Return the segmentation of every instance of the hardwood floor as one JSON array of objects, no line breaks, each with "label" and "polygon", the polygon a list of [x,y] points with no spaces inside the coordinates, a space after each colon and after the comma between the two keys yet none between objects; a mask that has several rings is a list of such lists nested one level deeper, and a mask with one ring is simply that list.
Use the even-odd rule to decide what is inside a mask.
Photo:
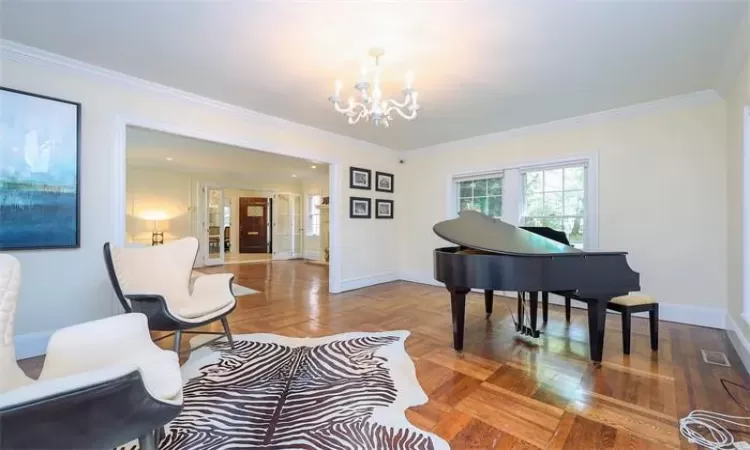
[{"label": "hardwood floor", "polygon": [[[328,267],[297,261],[287,261],[268,264],[229,265],[201,271],[235,273],[236,283],[262,292],[238,298],[238,307],[229,318],[234,334],[268,332],[290,336],[320,336],[350,331],[410,330],[406,348],[414,361],[419,381],[430,399],[427,404],[407,410],[407,418],[416,426],[434,432],[450,442],[453,449],[639,449],[694,448],[678,435],[677,420],[697,408],[737,415],[748,415],[721,389],[721,377],[750,386],[750,380],[724,331],[661,321],[659,353],[650,351],[647,319],[634,318],[631,356],[622,355],[619,314],[608,314],[603,365],[597,369],[589,362],[585,310],[574,310],[570,325],[565,323],[563,308],[551,306],[549,322],[540,340],[517,338],[509,311],[515,306],[514,299],[497,297],[492,318],[485,320],[483,295],[470,293],[467,302],[465,349],[462,356],[453,351],[449,295],[446,289],[405,282],[395,282],[336,295],[328,294]],[[704,364],[700,349],[726,352],[732,368]],[[750,405],[750,398],[736,392],[745,405]],[[750,440],[750,435],[735,434],[739,438]],[[171,338],[161,344],[170,348]]]}]

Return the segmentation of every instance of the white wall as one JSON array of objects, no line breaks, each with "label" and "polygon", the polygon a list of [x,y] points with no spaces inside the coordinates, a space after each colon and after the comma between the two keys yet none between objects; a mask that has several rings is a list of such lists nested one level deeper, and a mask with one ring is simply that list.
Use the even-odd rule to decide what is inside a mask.
[{"label": "white wall", "polygon": [[726,165],[724,147],[724,104],[715,92],[693,95],[581,118],[465,140],[406,153],[406,172],[400,186],[410,209],[405,222],[401,259],[402,273],[406,279],[432,281],[432,249],[446,244],[431,232],[432,225],[447,218],[446,199],[451,175],[524,163],[543,162],[572,155],[592,153],[598,154],[599,248],[628,251],[629,265],[641,275],[641,290],[654,294],[661,303],[687,306],[678,313],[708,313],[723,325],[727,289],[726,270]]},{"label": "white wall", "polygon": [[73,250],[13,252],[23,263],[23,279],[15,329],[18,336],[38,332],[19,340],[19,355],[37,352],[49,330],[113,314],[114,297],[104,269],[101,247],[108,240],[122,240],[125,183],[118,169],[124,155],[118,153],[125,138],[123,124],[157,124],[161,130],[182,131],[190,136],[309,159],[335,163],[334,177],[342,195],[331,209],[341,225],[332,257],[340,258],[339,272],[333,265],[331,277],[344,289],[396,277],[392,238],[397,232],[400,221],[348,220],[348,166],[352,165],[394,172],[398,170],[398,155],[392,150],[318,130],[126,77],[67,59],[0,40],[0,85],[82,103],[81,146],[81,248]]},{"label": "white wall", "polygon": [[169,171],[157,168],[149,168],[129,166],[126,173],[127,183],[126,206],[126,241],[130,243],[151,244],[154,223],[143,218],[148,217],[150,212],[164,212],[169,219],[157,221],[157,229],[165,233],[165,240],[170,240],[192,235],[192,209],[195,205],[195,198],[194,183],[189,173]]}]

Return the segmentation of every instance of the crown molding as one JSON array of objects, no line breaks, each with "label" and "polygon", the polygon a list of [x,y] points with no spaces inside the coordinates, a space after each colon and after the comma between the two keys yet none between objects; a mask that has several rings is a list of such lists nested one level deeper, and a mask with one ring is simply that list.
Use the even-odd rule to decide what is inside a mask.
[{"label": "crown molding", "polygon": [[5,39],[0,39],[0,56],[23,63],[56,69],[63,68],[98,81],[106,81],[123,88],[132,89],[183,101],[222,111],[246,120],[250,120],[281,129],[295,128],[295,133],[303,133],[313,138],[335,140],[348,145],[355,143],[369,150],[391,152],[395,157],[416,156],[426,153],[481,146],[537,133],[559,131],[623,117],[634,116],[665,109],[711,103],[722,98],[714,88],[700,91],[559,120],[457,140],[415,149],[398,150],[269,115],[174,88],[108,69],[44,50]]},{"label": "crown molding", "polygon": [[492,145],[508,140],[540,133],[559,132],[573,129],[583,126],[607,122],[614,119],[637,116],[666,110],[712,103],[723,100],[716,90],[709,89],[627,106],[523,127],[468,138],[420,148],[402,151],[402,155],[410,156],[433,155],[437,152],[456,150],[464,150]]},{"label": "crown molding", "polygon": [[246,120],[250,120],[281,129],[295,128],[294,132],[301,132],[313,137],[325,140],[333,139],[349,145],[355,143],[368,150],[385,151],[391,152],[397,157],[398,151],[366,141],[335,133],[273,116],[268,115],[242,107],[216,100],[105,68],[41,49],[5,39],[0,39],[0,56],[25,64],[31,64],[45,68],[58,69],[62,68],[97,81],[105,81],[127,89],[132,89],[183,101],[222,111]]}]

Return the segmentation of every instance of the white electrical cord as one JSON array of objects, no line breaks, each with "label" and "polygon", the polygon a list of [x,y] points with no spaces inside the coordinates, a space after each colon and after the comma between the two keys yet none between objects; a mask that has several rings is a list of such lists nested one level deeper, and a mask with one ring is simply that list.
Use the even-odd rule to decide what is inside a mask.
[{"label": "white electrical cord", "polygon": [[[694,410],[687,417],[680,419],[679,426],[681,435],[688,439],[688,443],[696,444],[711,450],[729,450],[743,447],[736,447],[734,438],[730,432],[721,423],[729,424],[741,427],[750,428],[750,417],[734,416],[703,410]],[[705,433],[706,429],[710,437],[698,431],[701,427]],[[744,423],[738,422],[735,420],[748,421]]]}]

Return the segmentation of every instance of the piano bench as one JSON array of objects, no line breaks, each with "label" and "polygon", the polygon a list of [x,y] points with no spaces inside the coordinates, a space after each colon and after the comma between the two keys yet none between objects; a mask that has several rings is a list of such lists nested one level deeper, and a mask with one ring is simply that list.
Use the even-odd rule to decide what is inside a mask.
[{"label": "piano bench", "polygon": [[612,298],[608,304],[607,308],[621,313],[622,321],[623,350],[624,354],[630,354],[631,316],[633,313],[644,312],[648,312],[649,316],[649,321],[651,348],[654,352],[658,350],[658,327],[659,305],[652,297],[641,294],[633,294]]}]

